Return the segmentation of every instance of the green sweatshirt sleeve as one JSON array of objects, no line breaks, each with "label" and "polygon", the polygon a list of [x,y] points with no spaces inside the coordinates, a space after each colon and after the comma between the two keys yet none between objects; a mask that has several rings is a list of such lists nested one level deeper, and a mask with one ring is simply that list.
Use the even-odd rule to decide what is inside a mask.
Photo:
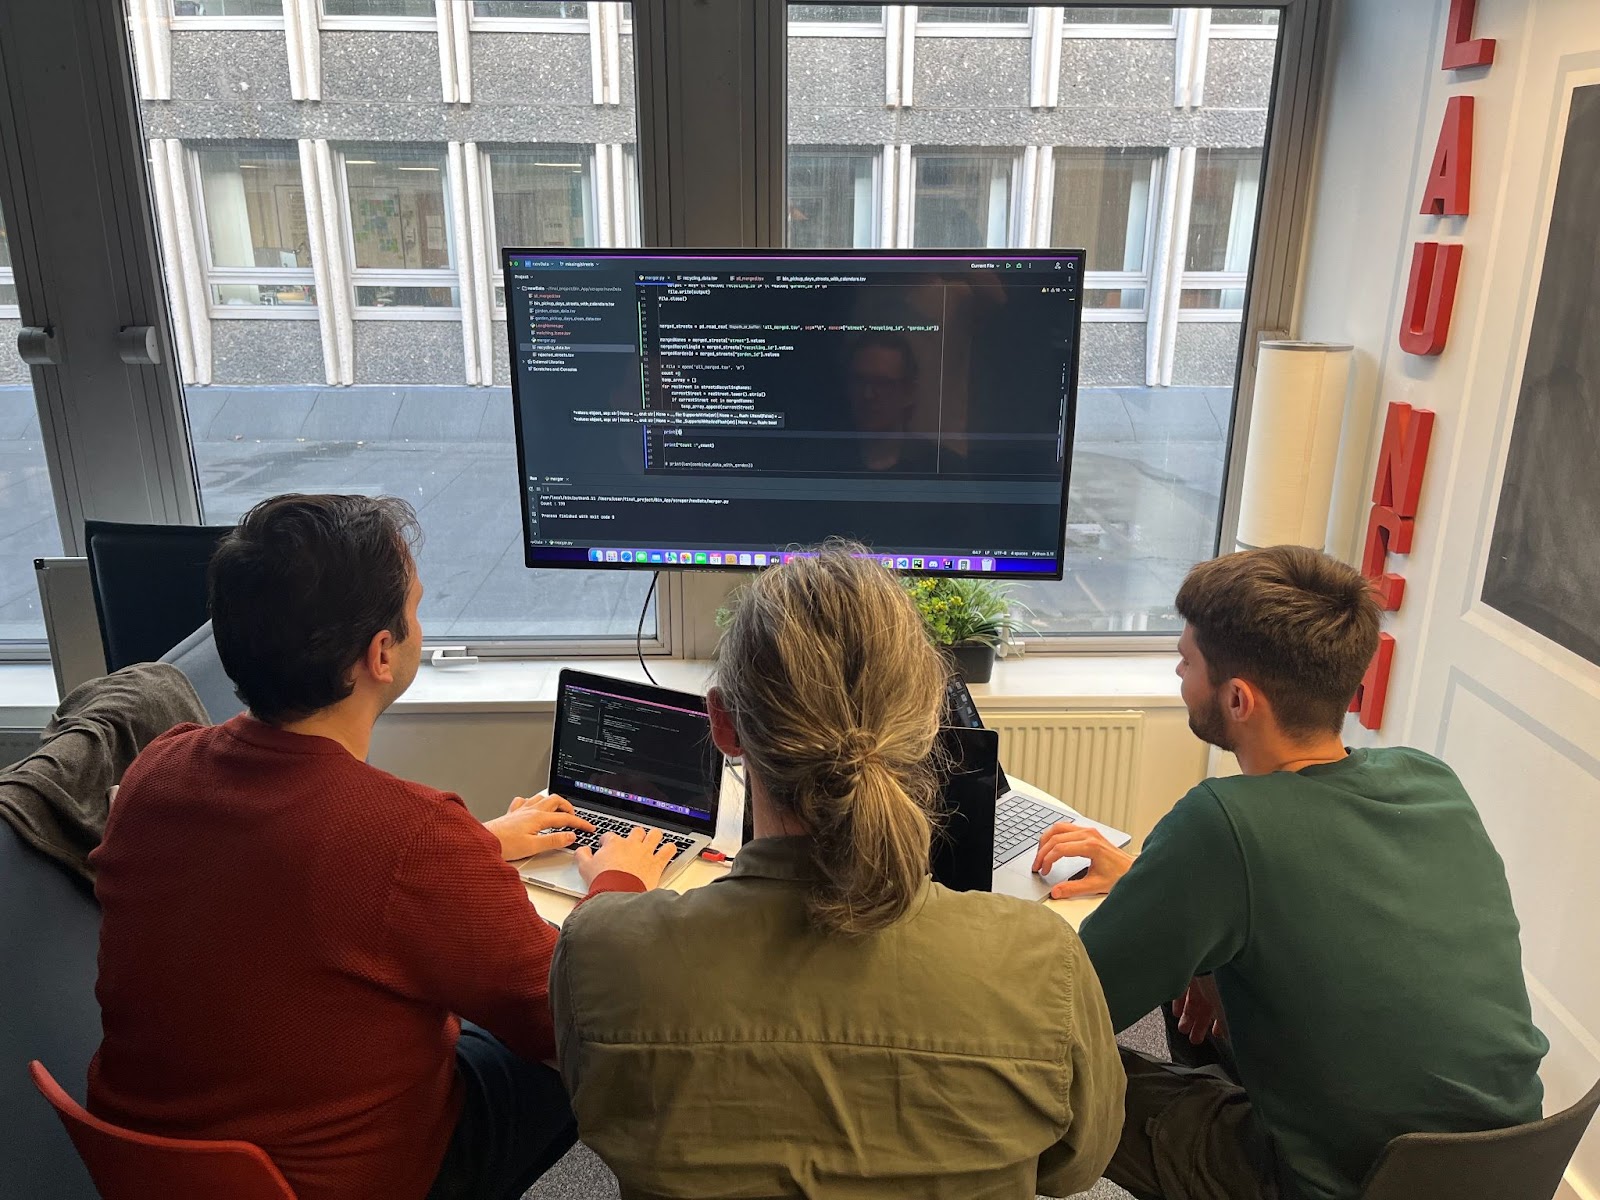
[{"label": "green sweatshirt sleeve", "polygon": [[1102,984],[1114,1027],[1119,1033],[1157,1007],[1180,996],[1193,976],[1209,973],[1233,960],[1245,946],[1249,935],[1249,894],[1243,859],[1233,828],[1215,795],[1204,782],[1188,792],[1150,834],[1129,873],[1116,883],[1098,909],[1084,921],[1080,934]]}]

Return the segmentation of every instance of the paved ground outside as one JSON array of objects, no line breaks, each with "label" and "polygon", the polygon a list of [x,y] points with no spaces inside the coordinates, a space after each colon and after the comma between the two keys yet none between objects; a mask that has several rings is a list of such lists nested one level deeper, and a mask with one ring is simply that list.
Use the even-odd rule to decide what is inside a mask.
[{"label": "paved ground outside", "polygon": [[[341,491],[404,496],[417,507],[426,538],[420,559],[426,591],[422,620],[431,640],[520,636],[633,636],[649,575],[584,571],[528,571],[522,564],[518,486],[509,389],[430,387],[420,388],[191,387],[187,407],[207,520],[229,523],[259,498],[285,491]],[[1059,583],[1020,586],[1016,593],[1041,633],[1177,629],[1171,599],[1190,564],[1212,555],[1231,401],[1229,389],[1083,389],[1070,490],[1067,577]],[[42,639],[33,558],[61,552],[31,389],[0,387],[0,639]]]}]

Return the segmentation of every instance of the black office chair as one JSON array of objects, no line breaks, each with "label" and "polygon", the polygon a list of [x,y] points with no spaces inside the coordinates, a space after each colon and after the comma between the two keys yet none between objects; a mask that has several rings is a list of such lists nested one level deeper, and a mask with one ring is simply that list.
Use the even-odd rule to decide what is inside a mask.
[{"label": "black office chair", "polygon": [[1415,1133],[1403,1135],[1390,1141],[1369,1174],[1361,1200],[1551,1200],[1560,1186],[1568,1164],[1600,1104],[1599,1081],[1584,1098],[1566,1110],[1538,1121],[1501,1130],[1456,1134]]},{"label": "black office chair", "polygon": [[232,527],[134,524],[87,520],[85,527],[86,554],[108,672],[139,662],[157,661],[208,620],[206,570],[219,539]]}]

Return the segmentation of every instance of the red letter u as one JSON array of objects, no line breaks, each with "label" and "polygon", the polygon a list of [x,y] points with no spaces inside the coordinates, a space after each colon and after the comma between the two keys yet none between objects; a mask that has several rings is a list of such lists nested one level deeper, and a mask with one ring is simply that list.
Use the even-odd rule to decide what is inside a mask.
[{"label": "red letter u", "polygon": [[1399,335],[1399,344],[1405,352],[1417,355],[1433,356],[1441,353],[1447,342],[1464,249],[1460,243],[1418,242],[1415,246],[1406,300]]}]

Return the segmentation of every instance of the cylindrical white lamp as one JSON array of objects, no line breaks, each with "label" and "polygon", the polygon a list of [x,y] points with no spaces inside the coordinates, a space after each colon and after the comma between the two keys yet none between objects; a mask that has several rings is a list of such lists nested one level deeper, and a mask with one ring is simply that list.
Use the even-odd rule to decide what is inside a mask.
[{"label": "cylindrical white lamp", "polygon": [[1241,549],[1281,544],[1300,544],[1323,550],[1339,450],[1341,427],[1354,351],[1350,345],[1293,341],[1260,342],[1236,538]]}]

